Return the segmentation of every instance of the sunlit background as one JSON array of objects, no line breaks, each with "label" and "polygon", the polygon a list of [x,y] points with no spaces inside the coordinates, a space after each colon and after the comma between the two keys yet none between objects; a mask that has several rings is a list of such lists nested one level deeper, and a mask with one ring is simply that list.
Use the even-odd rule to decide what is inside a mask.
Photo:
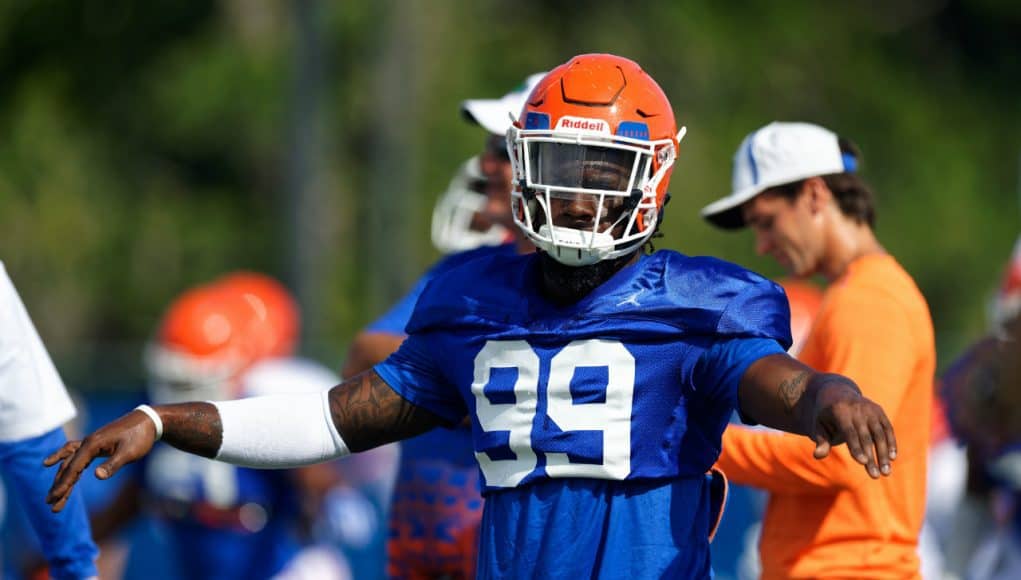
[{"label": "sunlit background", "polygon": [[549,69],[579,52],[607,51],[635,58],[661,83],[688,132],[678,161],[661,245],[687,253],[719,255],[771,275],[780,273],[769,260],[754,256],[749,235],[714,232],[697,217],[699,207],[729,191],[730,157],[744,134],[774,119],[817,121],[858,142],[865,155],[863,173],[879,193],[879,237],[917,279],[931,305],[944,356],[984,329],[986,305],[1018,231],[1021,130],[1021,4],[1009,1],[801,2],[529,2],[524,0],[331,2],[256,0],[89,1],[9,0],[0,3],[0,245],[2,256],[69,384],[95,390],[138,376],[138,352],[168,301],[186,287],[239,267],[281,276],[298,293],[305,309],[305,352],[335,366],[354,331],[384,309],[439,254],[428,243],[428,212],[459,162],[482,148],[484,132],[460,119],[457,106],[465,98],[498,97],[535,71]]},{"label": "sunlit background", "polygon": [[878,237],[915,277],[931,306],[943,362],[986,329],[988,305],[1019,231],[1021,184],[1021,3],[1012,0],[814,2],[439,0],[317,2],[310,0],[5,0],[0,3],[0,254],[70,388],[87,395],[141,390],[141,350],[168,302],[186,288],[240,267],[276,275],[298,294],[304,310],[303,353],[336,369],[354,332],[386,309],[439,254],[429,243],[429,212],[460,162],[481,150],[486,133],[462,120],[458,108],[464,98],[500,97],[531,72],[549,69],[582,52],[611,52],[635,59],[662,85],[687,133],[674,174],[661,247],[722,257],[772,276],[782,274],[770,260],[753,255],[751,234],[714,231],[698,217],[699,208],[729,191],[731,156],[744,135],[771,120],[816,121],[857,142],[864,153],[862,173],[878,193]]}]

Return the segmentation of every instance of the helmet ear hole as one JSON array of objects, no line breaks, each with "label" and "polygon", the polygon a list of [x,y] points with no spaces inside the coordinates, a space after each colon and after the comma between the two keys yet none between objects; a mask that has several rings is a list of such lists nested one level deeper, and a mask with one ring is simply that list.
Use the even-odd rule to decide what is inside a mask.
[{"label": "helmet ear hole", "polygon": [[631,211],[635,209],[641,201],[644,195],[642,191],[638,188],[634,188],[625,202],[626,211]]},{"label": "helmet ear hole", "polygon": [[534,201],[536,196],[534,190],[528,187],[524,178],[519,180],[519,187],[522,194],[525,200],[529,202]]},{"label": "helmet ear hole", "polygon": [[548,217],[543,204],[539,202],[538,197],[533,193],[531,199],[526,202],[533,226],[537,226],[548,221]]},{"label": "helmet ear hole", "polygon": [[658,209],[658,220],[660,224],[664,220],[665,208],[671,199],[671,195],[669,192],[665,192],[663,202]]}]

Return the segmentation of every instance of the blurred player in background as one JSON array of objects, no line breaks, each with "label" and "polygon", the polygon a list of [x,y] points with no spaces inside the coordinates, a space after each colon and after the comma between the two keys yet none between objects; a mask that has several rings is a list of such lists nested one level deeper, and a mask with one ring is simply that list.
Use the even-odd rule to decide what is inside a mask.
[{"label": "blurred player in background", "polygon": [[[307,477],[296,471],[264,471],[240,468],[178,451],[168,446],[158,446],[145,462],[138,481],[127,481],[109,507],[95,517],[96,538],[104,541],[144,510],[165,526],[172,561],[180,578],[269,578],[278,572],[299,551],[298,529],[303,501],[322,496],[338,480]],[[323,366],[293,357],[299,333],[300,315],[294,299],[279,282],[262,274],[234,273],[214,282],[188,290],[169,306],[146,353],[149,399],[161,405],[195,399],[211,401],[270,394],[282,388],[290,392],[319,392],[339,383],[339,378]]]},{"label": "blurred player in background", "polygon": [[1009,261],[990,313],[990,331],[967,349],[948,369],[942,379],[942,390],[946,403],[947,415],[954,435],[965,447],[967,454],[967,481],[964,496],[948,528],[949,534],[947,561],[948,577],[981,580],[1005,580],[1021,576],[1021,361],[1021,253],[1020,238]]},{"label": "blurred player in background", "polygon": [[[515,253],[520,246],[522,253],[535,249],[523,236],[519,236],[510,213],[511,170],[505,134],[511,123],[511,117],[519,113],[526,97],[544,73],[538,73],[528,76],[522,84],[499,99],[473,99],[462,102],[461,111],[465,118],[487,130],[488,134],[483,151],[478,157],[478,178],[475,177],[473,161],[467,161],[433,212],[432,240],[441,251],[456,250],[436,264],[420,278],[409,292],[381,317],[356,334],[342,368],[342,377],[352,376],[385,359],[400,346],[406,336],[404,330],[419,296],[429,281],[438,274],[479,257],[493,253]],[[477,200],[474,196],[480,187],[483,193]]]},{"label": "blurred player in background", "polygon": [[[714,570],[724,576],[728,566],[733,566],[732,572],[739,578],[746,580],[759,578],[761,574],[761,564],[758,552],[761,529],[761,522],[768,495],[756,488],[738,484],[729,487],[725,516],[720,525],[720,533],[725,537],[729,535],[738,545],[728,545],[717,538],[713,546]],[[792,344],[788,351],[791,356],[797,357],[804,345],[822,302],[823,293],[819,287],[808,280],[788,277],[777,281],[784,290],[790,307],[790,321]],[[735,415],[731,424],[739,422],[739,418]],[[774,431],[759,425],[758,429]]]},{"label": "blurred player in background", "polygon": [[323,461],[471,419],[475,453],[487,492],[480,537],[479,577],[705,577],[709,576],[710,484],[705,475],[715,461],[722,431],[736,406],[751,419],[813,438],[818,458],[845,441],[870,476],[890,475],[897,446],[887,416],[846,377],[818,373],[789,357],[789,311],[780,287],[742,268],[711,258],[691,258],[671,251],[641,252],[658,227],[680,138],[669,101],[656,82],[634,62],[611,54],[579,55],[543,77],[508,135],[515,186],[512,209],[515,222],[541,251],[523,256],[489,255],[436,277],[418,299],[401,348],[384,362],[325,393],[141,407],[47,458],[63,465],[46,500],[58,511],[84,469],[98,456],[111,457],[96,469],[102,479],[147,453],[160,438],[181,449],[230,462],[268,467]]},{"label": "blurred player in background", "polygon": [[1021,312],[1021,236],[1015,243],[1012,254],[1009,259],[999,289],[993,301],[991,311],[991,325],[995,328],[1003,328]]},{"label": "blurred player in background", "polygon": [[431,238],[435,247],[444,254],[452,254],[471,250],[484,246],[498,246],[513,239],[513,233],[500,223],[494,223],[485,212],[487,201],[486,189],[487,180],[481,171],[481,156],[475,156],[464,162],[458,169],[447,189],[435,205],[432,216],[431,229]]},{"label": "blurred player in background", "polygon": [[[66,442],[63,425],[75,416],[75,408],[2,262],[0,262],[0,467],[6,487],[7,497],[19,503],[37,537],[51,577],[58,579],[77,579],[97,576],[95,561],[98,552],[92,540],[89,524],[80,492],[73,494],[69,501],[69,512],[56,514],[45,507],[44,500],[52,470],[41,468],[43,459]],[[26,554],[9,554],[15,568],[33,564],[17,560]]]},{"label": "blurred player in background", "polygon": [[[534,249],[528,241],[515,236],[510,210],[511,178],[505,136],[527,97],[544,73],[529,75],[523,84],[499,99],[469,99],[462,104],[462,114],[488,131],[484,153],[465,162],[436,206],[433,215],[432,239],[438,249],[451,254],[436,263],[394,307],[360,333],[353,343],[342,374],[348,378],[384,360],[406,339],[405,328],[420,294],[431,279],[472,260],[491,255],[509,255]],[[387,552],[387,567],[390,578],[475,578],[479,526],[482,515],[481,485],[467,422],[452,429],[440,428],[401,443],[401,462],[389,520],[390,536]]]},{"label": "blurred player in background", "polygon": [[733,193],[703,209],[703,216],[718,228],[752,228],[757,253],[769,255],[794,276],[823,275],[830,283],[810,333],[799,356],[808,366],[851,377],[890,414],[898,435],[898,450],[904,457],[895,476],[875,483],[866,478],[847,449],[840,449],[821,462],[810,458],[810,445],[801,438],[732,426],[726,431],[718,464],[734,482],[756,486],[770,492],[760,547],[764,578],[817,577],[879,578],[920,576],[918,541],[925,512],[926,460],[930,436],[935,358],[933,330],[927,304],[912,279],[878,241],[873,232],[875,213],[872,193],[857,173],[861,155],[850,142],[819,126],[803,123],[772,123],[752,133],[741,143],[734,157]]}]

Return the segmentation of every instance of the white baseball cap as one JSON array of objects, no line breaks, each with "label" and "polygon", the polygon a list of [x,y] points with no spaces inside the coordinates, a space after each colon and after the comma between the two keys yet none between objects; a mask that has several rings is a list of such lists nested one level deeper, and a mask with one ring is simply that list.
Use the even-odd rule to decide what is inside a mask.
[{"label": "white baseball cap", "polygon": [[504,135],[510,127],[513,119],[518,118],[529,95],[542,78],[546,76],[547,72],[540,72],[528,76],[523,83],[502,97],[495,99],[471,99],[463,101],[461,105],[462,114],[469,120],[476,123],[491,133],[497,135]]},{"label": "white baseball cap", "polygon": [[851,154],[842,154],[836,133],[815,124],[774,122],[749,134],[743,141],[734,156],[732,182],[732,193],[708,205],[701,210],[701,215],[713,225],[727,229],[738,229],[745,225],[739,206],[770,188],[812,177],[854,171],[856,167],[856,160]]}]

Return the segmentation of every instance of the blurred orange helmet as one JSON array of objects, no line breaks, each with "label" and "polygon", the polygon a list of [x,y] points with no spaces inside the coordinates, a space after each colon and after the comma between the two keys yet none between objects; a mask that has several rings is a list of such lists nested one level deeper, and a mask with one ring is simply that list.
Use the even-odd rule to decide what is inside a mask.
[{"label": "blurred orange helmet", "polygon": [[237,272],[225,276],[216,282],[216,285],[241,299],[249,310],[251,318],[245,330],[252,343],[256,359],[290,356],[294,354],[300,333],[300,315],[297,303],[289,291],[279,282],[273,278],[263,274],[252,272]]},{"label": "blurred orange helmet", "polygon": [[216,400],[238,396],[239,377],[254,364],[265,359],[293,354],[298,332],[298,314],[296,305],[287,290],[272,278],[252,273],[231,274],[214,283],[188,290],[172,303],[164,315],[152,344],[147,348],[145,360],[150,377],[150,393],[154,401],[162,403],[201,399]]},{"label": "blurred orange helmet", "polygon": [[[633,253],[654,233],[667,197],[667,189],[679,142],[685,131],[678,133],[671,105],[658,84],[634,61],[607,54],[579,55],[547,74],[531,93],[516,123],[507,133],[515,181],[512,206],[515,221],[532,242],[561,262],[574,266],[585,265]],[[623,212],[607,229],[598,217],[591,228],[577,229],[547,224],[551,197],[592,196],[601,212]],[[613,231],[623,225],[619,234]]]},{"label": "blurred orange helmet", "polygon": [[784,288],[789,302],[791,314],[791,330],[793,343],[789,351],[791,355],[796,357],[800,352],[810,332],[823,300],[823,293],[821,289],[807,281],[795,279],[783,279],[777,282]]},{"label": "blurred orange helmet", "polygon": [[238,376],[250,363],[251,355],[243,339],[241,330],[248,316],[241,303],[214,286],[206,285],[189,290],[173,301],[164,314],[154,338],[146,349],[145,362],[149,378],[150,397],[157,403],[168,403],[199,399],[218,400],[230,397]]}]

